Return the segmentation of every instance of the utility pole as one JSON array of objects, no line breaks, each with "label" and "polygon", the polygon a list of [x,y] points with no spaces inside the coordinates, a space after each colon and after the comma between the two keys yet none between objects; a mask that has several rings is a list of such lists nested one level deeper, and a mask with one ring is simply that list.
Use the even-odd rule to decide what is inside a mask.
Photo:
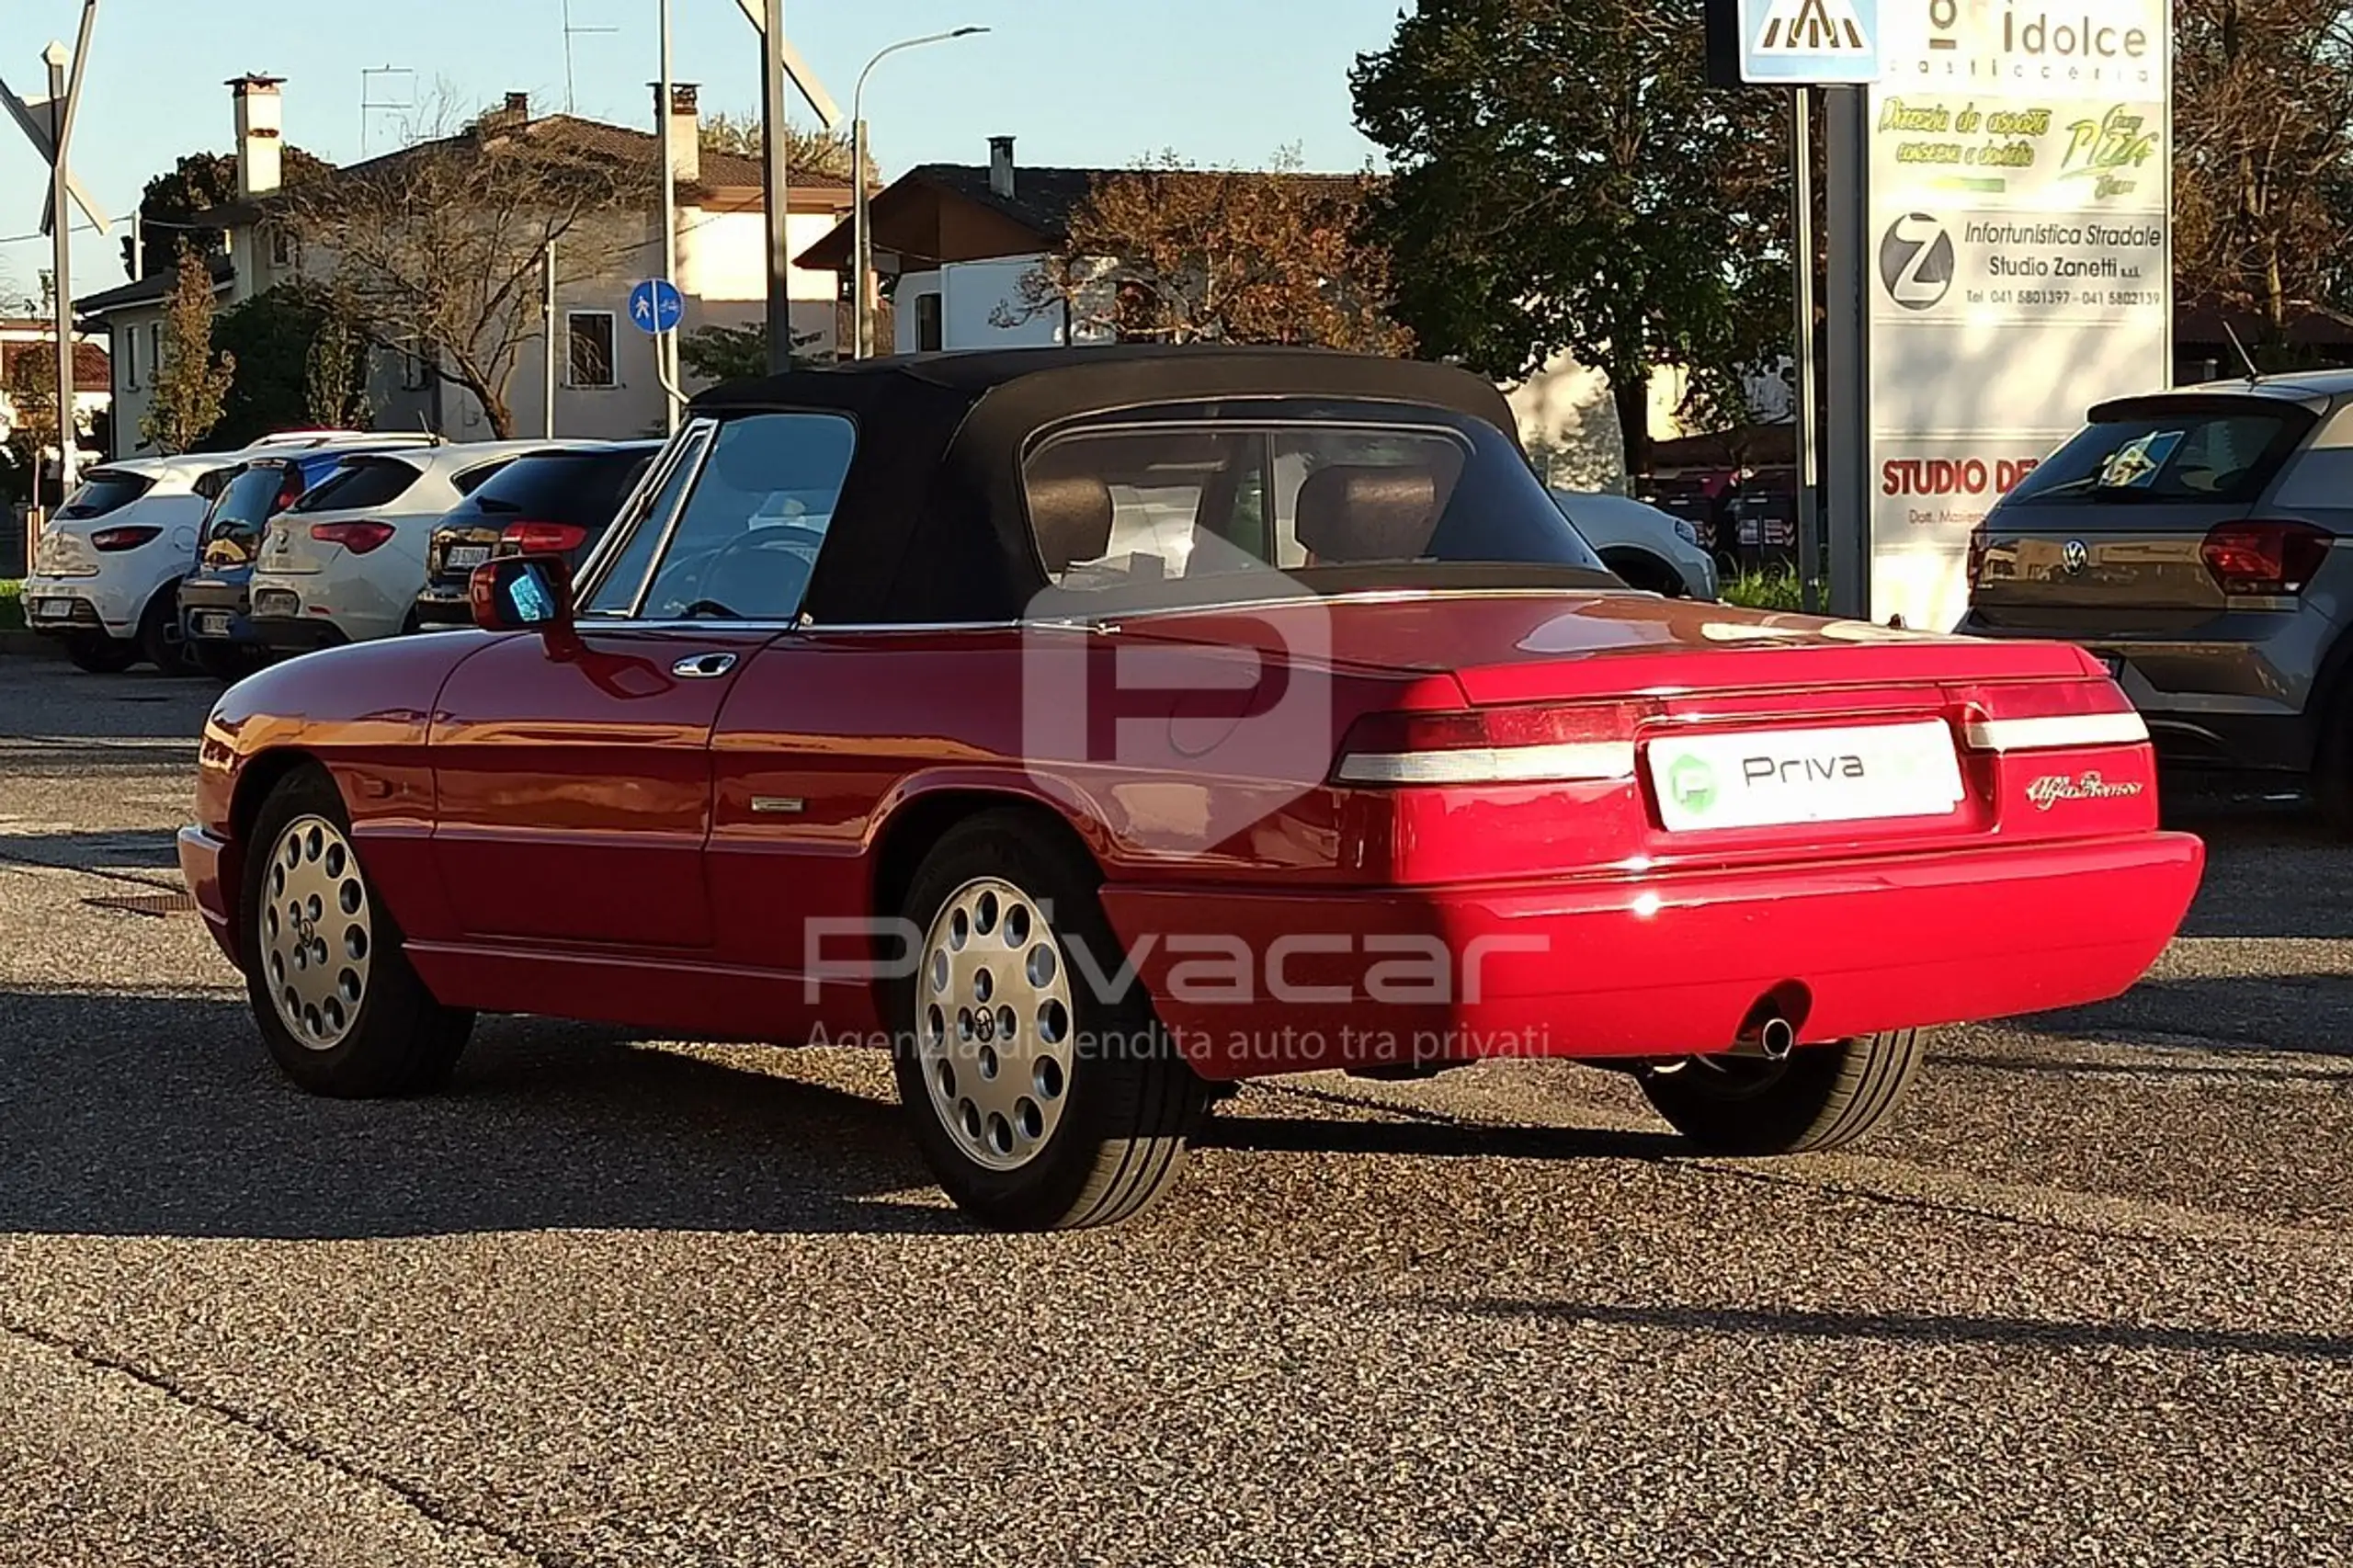
[{"label": "utility pole", "polygon": [[[68,58],[62,44],[52,40],[42,56],[47,66],[52,156],[50,197],[55,336],[60,503],[71,493],[76,460],[74,420],[75,384],[71,282],[70,234],[71,227],[67,176],[72,109],[66,69]],[[84,38],[86,44],[88,22],[96,6],[85,12]],[[38,464],[35,498],[39,499]]]},{"label": "utility pole", "polygon": [[1821,608],[1821,548],[1817,453],[1814,296],[1812,158],[1812,87],[1802,83],[1793,89],[1791,113],[1793,158],[1792,227],[1795,258],[1793,290],[1795,355],[1793,364],[1793,427],[1801,607],[1806,614],[1818,614]]},{"label": "utility pole", "polygon": [[773,374],[791,369],[789,214],[789,129],[787,118],[787,74],[784,62],[785,28],[784,0],[764,0],[761,57],[764,195],[767,233],[768,367]]},{"label": "utility pole", "polygon": [[810,104],[824,129],[833,131],[840,120],[839,108],[785,37],[783,0],[736,0],[739,7],[762,38],[762,110],[767,258],[769,355],[771,371],[790,367],[790,345],[789,280],[790,264],[787,214],[788,189],[786,100],[788,82]]},{"label": "utility pole", "polygon": [[877,302],[873,290],[871,229],[867,176],[868,137],[861,98],[868,77],[883,59],[904,51],[989,32],[987,27],[967,26],[890,44],[872,56],[860,73],[854,86],[852,114],[853,213],[852,265],[854,276],[852,358],[864,359],[874,355],[873,324]]},{"label": "utility pole", "polygon": [[[675,284],[677,210],[675,153],[672,144],[675,118],[670,0],[658,0],[659,50],[659,77],[656,109],[662,187],[660,278]],[[675,435],[678,426],[679,404],[670,389],[676,387],[676,333],[656,334],[653,348],[663,372],[665,433]]]}]

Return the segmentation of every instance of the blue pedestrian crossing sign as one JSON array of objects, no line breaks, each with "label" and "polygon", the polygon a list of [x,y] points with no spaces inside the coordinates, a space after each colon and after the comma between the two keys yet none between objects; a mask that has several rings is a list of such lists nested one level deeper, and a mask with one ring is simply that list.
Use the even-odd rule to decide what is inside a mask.
[{"label": "blue pedestrian crossing sign", "polygon": [[627,299],[630,319],[641,330],[652,335],[673,331],[683,318],[683,297],[676,286],[665,279],[653,278],[636,283]]}]

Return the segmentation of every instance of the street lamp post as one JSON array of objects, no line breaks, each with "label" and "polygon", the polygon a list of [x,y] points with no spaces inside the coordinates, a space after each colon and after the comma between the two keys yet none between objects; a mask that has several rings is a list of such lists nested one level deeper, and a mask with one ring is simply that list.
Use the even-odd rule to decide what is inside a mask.
[{"label": "street lamp post", "polygon": [[987,27],[968,26],[890,44],[871,57],[858,75],[853,93],[852,135],[853,190],[853,358],[863,359],[873,356],[873,309],[870,232],[867,175],[867,130],[862,112],[862,94],[868,76],[884,58],[903,51],[988,32]]}]

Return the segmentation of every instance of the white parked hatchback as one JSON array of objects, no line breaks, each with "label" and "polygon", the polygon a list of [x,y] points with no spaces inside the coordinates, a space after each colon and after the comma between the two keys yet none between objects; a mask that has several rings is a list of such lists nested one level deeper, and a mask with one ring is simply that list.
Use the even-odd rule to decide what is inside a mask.
[{"label": "white parked hatchback", "polygon": [[356,456],[268,523],[250,583],[250,616],[256,634],[271,649],[287,653],[390,636],[415,629],[413,606],[427,577],[426,551],[435,527],[445,513],[517,457],[595,444],[541,439],[458,444]]},{"label": "white parked hatchback", "polygon": [[114,674],[144,659],[168,675],[184,669],[177,585],[195,562],[199,531],[213,497],[244,460],[257,454],[313,448],[331,440],[380,443],[388,448],[422,444],[426,437],[306,429],[272,437],[243,449],[111,460],[96,465],[35,539],[34,567],[21,589],[28,627],[61,640],[74,664],[87,671]]}]

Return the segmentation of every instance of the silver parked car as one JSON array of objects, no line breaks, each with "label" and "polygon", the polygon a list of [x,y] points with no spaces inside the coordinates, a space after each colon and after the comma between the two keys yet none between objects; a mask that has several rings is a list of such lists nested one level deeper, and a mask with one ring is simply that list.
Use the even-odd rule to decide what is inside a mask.
[{"label": "silver parked car", "polygon": [[1700,544],[1694,524],[1641,501],[1612,494],[1552,490],[1551,497],[1608,568],[1631,586],[1674,597],[1715,600],[1719,594],[1715,560]]},{"label": "silver parked car", "polygon": [[2306,776],[2322,808],[2339,827],[2353,832],[2353,551],[2339,541],[2353,532],[2353,372],[2340,369],[2203,385],[2104,403],[2091,410],[2087,426],[2027,477],[1987,515],[1971,551],[1972,610],[1961,630],[1985,636],[2064,637],[2102,656],[2144,718],[2162,756],[2171,761]]}]

